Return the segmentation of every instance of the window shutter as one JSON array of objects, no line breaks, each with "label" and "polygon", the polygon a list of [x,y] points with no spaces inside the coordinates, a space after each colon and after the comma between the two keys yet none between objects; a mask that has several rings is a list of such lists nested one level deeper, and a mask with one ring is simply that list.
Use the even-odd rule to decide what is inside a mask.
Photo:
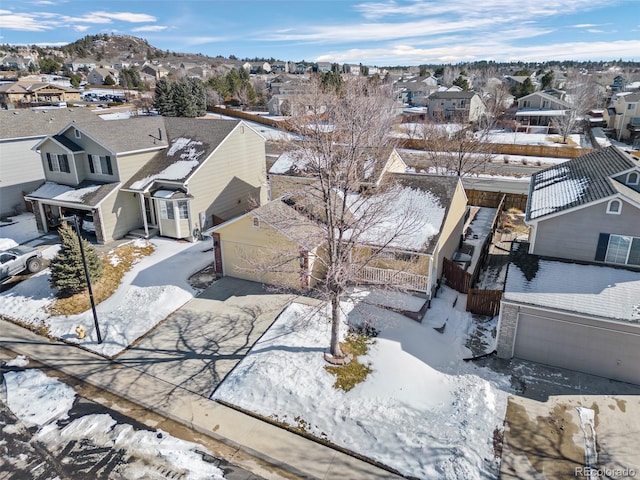
[{"label": "window shutter", "polygon": [[595,261],[604,261],[606,254],[610,235],[605,233],[600,233],[595,257]]},{"label": "window shutter", "polygon": [[110,156],[106,156],[106,161],[107,171],[109,175],[113,175],[112,165]]},{"label": "window shutter", "polygon": [[52,161],[50,153],[46,153],[47,160],[48,162],[48,166],[50,171],[53,171],[53,168]]},{"label": "window shutter", "polygon": [[89,163],[90,171],[91,173],[95,173],[95,169],[93,161],[94,161],[94,157],[93,155],[89,155]]}]

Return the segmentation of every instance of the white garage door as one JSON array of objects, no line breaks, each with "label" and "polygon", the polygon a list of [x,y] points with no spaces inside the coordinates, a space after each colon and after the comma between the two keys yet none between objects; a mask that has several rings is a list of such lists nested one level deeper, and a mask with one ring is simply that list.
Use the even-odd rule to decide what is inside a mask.
[{"label": "white garage door", "polygon": [[640,384],[640,326],[632,324],[619,326],[626,331],[614,330],[609,322],[599,322],[589,319],[588,324],[576,323],[577,318],[562,316],[556,318],[547,312],[533,313],[520,312],[514,351],[515,357],[637,384]]}]

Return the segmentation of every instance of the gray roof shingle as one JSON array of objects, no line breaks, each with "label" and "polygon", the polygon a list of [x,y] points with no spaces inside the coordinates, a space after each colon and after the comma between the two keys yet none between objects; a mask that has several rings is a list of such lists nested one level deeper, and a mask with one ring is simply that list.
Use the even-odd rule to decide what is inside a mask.
[{"label": "gray roof shingle", "polygon": [[526,216],[527,221],[538,219],[547,215],[566,210],[612,196],[619,190],[615,184],[615,180],[610,177],[630,169],[640,167],[640,159],[614,146],[610,146],[542,170],[532,175],[529,194]]},{"label": "gray roof shingle", "polygon": [[[240,122],[236,120],[220,120],[176,117],[165,117],[164,122],[167,134],[162,138],[169,139],[169,147],[158,153],[127,181],[123,188],[135,190],[144,190],[156,180],[184,181],[205,161]],[[172,167],[170,172],[168,167]]]},{"label": "gray roof shingle", "polygon": [[105,122],[101,118],[86,108],[62,108],[58,109],[36,110],[25,109],[9,110],[0,110],[0,140],[4,140],[24,138],[40,138],[58,133],[63,128],[71,122],[75,122],[81,125],[87,122]]}]

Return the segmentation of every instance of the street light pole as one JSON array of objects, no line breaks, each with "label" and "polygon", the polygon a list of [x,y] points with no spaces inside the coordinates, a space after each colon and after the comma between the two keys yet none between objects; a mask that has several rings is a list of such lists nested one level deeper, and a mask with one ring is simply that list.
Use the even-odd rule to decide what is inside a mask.
[{"label": "street light pole", "polygon": [[93,316],[95,329],[96,329],[98,344],[102,344],[102,338],[97,315],[90,277],[81,236],[78,216],[75,214],[71,217],[63,218],[60,220],[65,220],[68,218],[73,218],[75,229],[78,239],[84,270]]}]

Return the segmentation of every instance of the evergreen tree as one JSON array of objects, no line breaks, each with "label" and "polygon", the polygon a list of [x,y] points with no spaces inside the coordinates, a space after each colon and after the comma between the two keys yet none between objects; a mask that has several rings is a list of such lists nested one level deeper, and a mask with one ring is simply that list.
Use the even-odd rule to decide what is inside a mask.
[{"label": "evergreen tree", "polygon": [[461,75],[460,75],[453,81],[453,85],[461,88],[465,91],[469,91],[469,84],[467,80]]},{"label": "evergreen tree", "polygon": [[206,90],[203,82],[197,79],[190,79],[189,81],[191,89],[191,94],[194,98],[196,109],[196,116],[202,116],[206,114],[207,104],[206,94]]},{"label": "evergreen tree", "polygon": [[191,89],[190,81],[187,79],[183,79],[178,82],[174,83],[171,90],[171,96],[174,109],[174,116],[181,117],[187,117],[192,118],[197,117],[197,105]]},{"label": "evergreen tree", "polygon": [[[62,242],[61,248],[57,255],[51,262],[50,267],[51,275],[50,282],[52,287],[59,290],[62,294],[71,294],[79,292],[87,288],[87,285],[81,253],[77,235],[72,227],[70,227],[67,223],[63,223],[59,230]],[[103,271],[103,265],[95,249],[86,240],[82,239],[88,269],[92,283],[98,280],[102,277]]]},{"label": "evergreen tree", "polygon": [[116,84],[115,80],[109,73],[105,78],[104,82],[103,84],[107,86],[112,86]]},{"label": "evergreen tree", "polygon": [[163,77],[156,82],[154,101],[154,106],[158,111],[160,115],[167,116],[175,116],[175,108],[173,103],[172,86],[170,82],[167,79]]}]

